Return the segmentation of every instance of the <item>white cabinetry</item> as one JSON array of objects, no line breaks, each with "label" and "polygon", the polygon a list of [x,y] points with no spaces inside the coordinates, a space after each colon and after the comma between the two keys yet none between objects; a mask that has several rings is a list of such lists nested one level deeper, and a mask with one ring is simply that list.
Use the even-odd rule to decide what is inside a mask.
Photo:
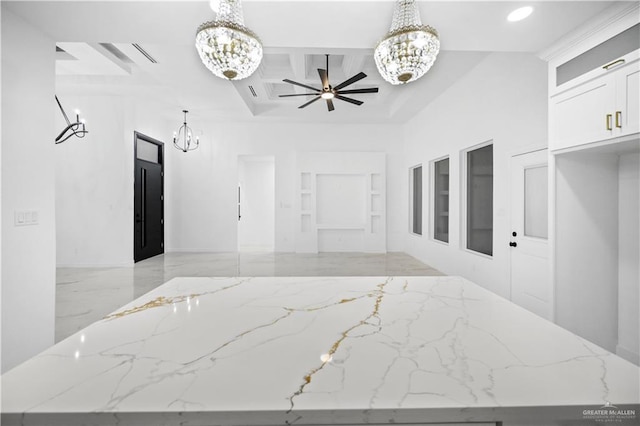
[{"label": "white cabinetry", "polygon": [[631,134],[638,132],[638,100],[638,83],[640,74],[637,52],[635,52],[636,60],[621,67],[610,70],[589,81],[550,97],[550,150],[557,150]]},{"label": "white cabinetry", "polygon": [[622,116],[618,117],[621,135],[626,135],[640,132],[640,112],[639,107],[640,99],[640,67],[637,60],[635,63],[616,71],[617,107]]},{"label": "white cabinetry", "polygon": [[549,148],[551,152],[563,151],[598,142],[606,142],[638,133],[639,129],[640,25],[638,21],[638,4],[617,6],[611,9],[607,18],[595,25],[596,31],[586,31],[575,39],[568,38],[550,50],[549,58]]}]

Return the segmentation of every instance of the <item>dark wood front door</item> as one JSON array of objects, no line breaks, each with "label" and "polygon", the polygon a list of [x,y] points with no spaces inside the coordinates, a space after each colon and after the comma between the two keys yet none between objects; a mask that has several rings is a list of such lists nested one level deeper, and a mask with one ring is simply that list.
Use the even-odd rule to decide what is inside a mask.
[{"label": "dark wood front door", "polygon": [[135,174],[134,183],[135,187],[134,194],[134,261],[136,262],[164,253],[164,214],[163,179],[163,165],[164,147],[163,143],[135,131]]}]

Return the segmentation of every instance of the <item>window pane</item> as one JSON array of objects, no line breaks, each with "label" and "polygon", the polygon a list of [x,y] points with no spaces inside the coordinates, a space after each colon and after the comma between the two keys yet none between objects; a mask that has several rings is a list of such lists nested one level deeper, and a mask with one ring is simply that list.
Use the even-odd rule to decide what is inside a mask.
[{"label": "window pane", "polygon": [[412,197],[412,232],[416,234],[422,235],[422,167],[419,166],[412,169],[412,186],[413,190]]},{"label": "window pane", "polygon": [[493,219],[493,153],[492,144],[467,153],[467,248],[488,255],[492,255]]},{"label": "window pane", "polygon": [[434,162],[434,238],[444,242],[448,242],[449,226],[449,158]]},{"label": "window pane", "polygon": [[548,200],[547,196],[548,192],[548,170],[547,166],[538,167],[525,169],[524,174],[525,190],[524,203],[524,232],[526,236],[542,238],[547,239],[548,235]]},{"label": "window pane", "polygon": [[137,140],[136,155],[137,159],[138,159],[154,163],[159,163],[159,149],[158,145],[154,144],[138,138]]}]

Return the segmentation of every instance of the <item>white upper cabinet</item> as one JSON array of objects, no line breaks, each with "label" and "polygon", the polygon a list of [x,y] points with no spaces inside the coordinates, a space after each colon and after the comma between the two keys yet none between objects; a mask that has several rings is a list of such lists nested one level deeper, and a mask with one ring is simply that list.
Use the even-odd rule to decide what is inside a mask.
[{"label": "white upper cabinet", "polygon": [[616,125],[621,135],[626,135],[640,132],[640,112],[639,108],[640,96],[640,72],[638,59],[632,66],[628,66],[616,71],[616,86],[617,94]]},{"label": "white upper cabinet", "polygon": [[591,31],[577,43],[569,43],[571,47],[564,49],[549,61],[549,149],[555,151],[634,134],[639,132],[640,27],[636,6],[614,15],[607,26],[596,32]]},{"label": "white upper cabinet", "polygon": [[632,134],[638,132],[638,91],[639,63],[637,57],[635,60],[583,84],[551,97],[549,106],[550,148],[556,150]]}]

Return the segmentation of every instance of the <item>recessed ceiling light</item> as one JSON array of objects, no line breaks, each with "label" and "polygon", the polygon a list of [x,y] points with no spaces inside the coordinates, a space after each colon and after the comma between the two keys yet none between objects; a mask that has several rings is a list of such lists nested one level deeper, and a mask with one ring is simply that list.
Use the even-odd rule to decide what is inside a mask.
[{"label": "recessed ceiling light", "polygon": [[528,17],[533,11],[533,7],[529,6],[525,6],[517,9],[513,11],[508,15],[507,20],[511,22],[515,22],[520,21]]}]

